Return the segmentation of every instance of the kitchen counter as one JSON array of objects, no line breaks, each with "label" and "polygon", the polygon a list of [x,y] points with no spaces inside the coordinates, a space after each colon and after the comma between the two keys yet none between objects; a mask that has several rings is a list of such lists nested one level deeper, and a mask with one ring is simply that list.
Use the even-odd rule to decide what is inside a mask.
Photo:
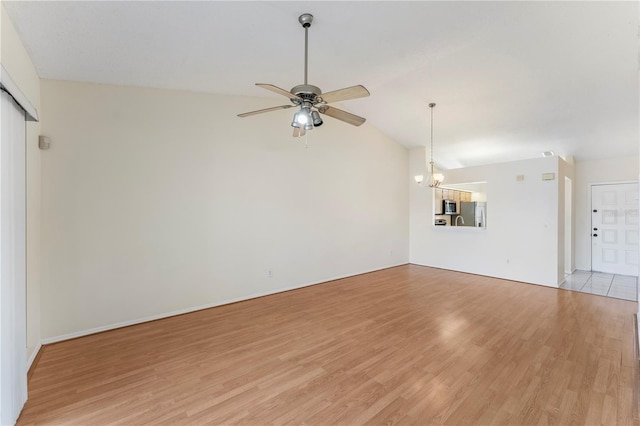
[{"label": "kitchen counter", "polygon": [[444,225],[446,226],[437,225],[433,224],[432,227],[436,229],[440,229],[448,231],[452,230],[461,231],[470,231],[474,232],[481,231],[486,231],[486,227],[461,226],[456,226]]}]

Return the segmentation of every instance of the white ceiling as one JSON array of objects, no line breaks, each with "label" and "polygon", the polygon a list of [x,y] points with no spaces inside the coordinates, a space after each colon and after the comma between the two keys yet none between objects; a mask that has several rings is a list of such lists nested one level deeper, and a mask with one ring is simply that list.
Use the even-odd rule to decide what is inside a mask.
[{"label": "white ceiling", "polygon": [[254,82],[269,83],[288,89],[303,82],[304,32],[296,20],[301,13],[310,12],[316,17],[310,31],[309,81],[326,92],[355,84],[365,84],[372,97],[344,102],[341,107],[368,118],[368,122],[407,147],[429,145],[429,102],[436,102],[434,131],[436,164],[448,168],[536,157],[548,150],[580,160],[638,155],[639,125],[638,42],[639,2],[425,2],[340,1],[178,2],[55,2],[3,1],[41,76],[46,78],[190,90],[203,92],[272,97],[276,106],[282,104],[282,98],[254,86]]}]

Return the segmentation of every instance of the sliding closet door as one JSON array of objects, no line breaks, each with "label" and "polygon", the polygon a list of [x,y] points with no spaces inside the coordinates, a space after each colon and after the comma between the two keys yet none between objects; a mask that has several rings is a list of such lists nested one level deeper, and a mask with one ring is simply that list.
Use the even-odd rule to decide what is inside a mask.
[{"label": "sliding closet door", "polygon": [[0,113],[0,424],[14,424],[27,398],[26,363],[26,239],[25,225],[26,209],[25,186],[25,113],[6,92],[1,92]]}]

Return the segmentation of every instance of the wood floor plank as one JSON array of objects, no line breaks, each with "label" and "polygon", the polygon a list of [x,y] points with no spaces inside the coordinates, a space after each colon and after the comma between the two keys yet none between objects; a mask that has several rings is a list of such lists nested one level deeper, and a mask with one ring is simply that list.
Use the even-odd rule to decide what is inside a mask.
[{"label": "wood floor plank", "polygon": [[300,289],[115,330],[46,346],[32,372],[29,383],[29,398],[17,425],[63,424],[67,425],[302,424],[422,424],[601,424],[638,425],[638,357],[634,338],[637,303],[414,265],[406,265]]}]

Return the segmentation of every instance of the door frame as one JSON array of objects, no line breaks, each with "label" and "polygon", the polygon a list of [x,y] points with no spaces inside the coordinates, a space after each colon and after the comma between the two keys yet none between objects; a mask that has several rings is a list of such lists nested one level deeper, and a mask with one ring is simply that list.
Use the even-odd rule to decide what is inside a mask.
[{"label": "door frame", "polygon": [[593,271],[592,260],[593,262],[593,252],[592,254],[593,247],[592,238],[591,234],[593,229],[592,216],[592,212],[593,208],[592,203],[592,192],[593,186],[609,185],[628,184],[639,184],[639,194],[640,192],[640,182],[637,180],[625,180],[623,181],[595,182],[588,183],[587,200],[589,231],[589,249],[588,251],[589,255],[589,259],[590,271]]},{"label": "door frame", "polygon": [[572,274],[575,270],[575,248],[574,244],[575,238],[575,198],[574,181],[570,176],[565,176],[564,179],[564,266],[564,274]]}]

